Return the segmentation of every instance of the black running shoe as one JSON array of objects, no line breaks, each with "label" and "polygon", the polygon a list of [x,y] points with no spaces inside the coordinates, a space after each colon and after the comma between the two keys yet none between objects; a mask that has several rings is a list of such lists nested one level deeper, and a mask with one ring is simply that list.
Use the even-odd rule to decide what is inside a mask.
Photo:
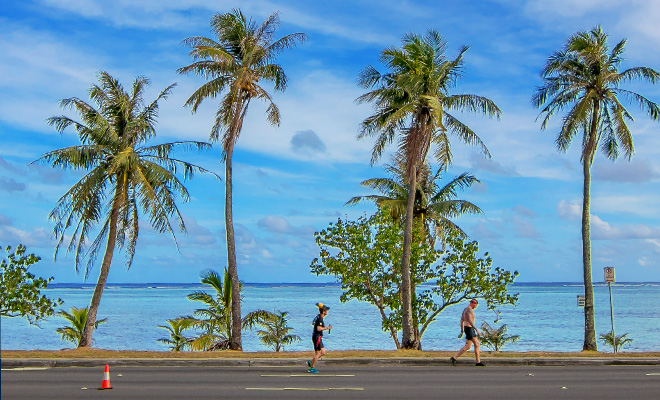
[{"label": "black running shoe", "polygon": [[480,363],[476,363],[476,366],[481,367],[485,367],[485,364],[482,362],[478,362]]},{"label": "black running shoe", "polygon": [[457,360],[453,357],[451,357],[450,360],[453,366],[456,366],[457,362]]}]

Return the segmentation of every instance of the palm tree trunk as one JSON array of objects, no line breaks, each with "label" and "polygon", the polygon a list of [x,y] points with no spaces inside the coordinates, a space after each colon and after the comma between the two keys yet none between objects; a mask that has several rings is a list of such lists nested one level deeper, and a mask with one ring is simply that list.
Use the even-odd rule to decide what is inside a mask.
[{"label": "palm tree trunk", "polygon": [[582,232],[583,268],[585,292],[585,305],[584,309],[585,315],[585,332],[583,350],[590,350],[597,351],[595,328],[595,318],[594,299],[592,279],[591,256],[590,233],[590,163],[585,160],[583,170],[584,168],[583,210],[582,217]]},{"label": "palm tree trunk", "polygon": [[402,274],[401,283],[402,319],[402,348],[407,349],[411,349],[415,348],[415,336],[412,315],[411,281],[410,268],[410,262],[412,242],[413,221],[414,217],[413,213],[415,197],[416,186],[417,168],[413,166],[410,181],[406,217],[406,221],[404,229],[404,237],[401,274]]},{"label": "palm tree trunk", "polygon": [[595,150],[596,142],[596,134],[598,118],[598,104],[596,103],[594,107],[591,124],[590,134],[583,157],[583,174],[584,178],[583,187],[582,233],[583,269],[585,292],[585,333],[584,338],[583,351],[597,351],[595,327],[595,314],[594,299],[592,279],[591,254],[590,231],[590,204],[591,166]]},{"label": "palm tree trunk", "polygon": [[77,348],[87,348],[91,347],[94,328],[96,322],[97,312],[100,305],[101,298],[107,281],[116,243],[117,222],[119,214],[119,205],[121,201],[119,186],[115,191],[113,206],[110,217],[110,222],[106,249],[101,267],[101,269],[89,308],[86,323]]},{"label": "palm tree trunk", "polygon": [[231,350],[242,350],[242,342],[241,333],[242,325],[240,283],[238,277],[235,244],[235,237],[233,225],[232,172],[233,141],[226,150],[225,169],[225,187],[226,191],[225,198],[225,221],[227,245],[228,270],[231,280],[231,336],[229,345]]}]

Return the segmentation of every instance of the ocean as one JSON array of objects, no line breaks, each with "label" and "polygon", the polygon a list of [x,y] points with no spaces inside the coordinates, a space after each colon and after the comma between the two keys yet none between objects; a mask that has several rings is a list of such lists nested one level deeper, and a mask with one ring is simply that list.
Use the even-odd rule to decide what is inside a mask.
[{"label": "ocean", "polygon": [[[289,312],[289,325],[302,341],[286,347],[286,351],[311,351],[312,320],[317,313],[314,303],[321,302],[331,307],[326,320],[334,329],[323,337],[327,350],[393,350],[395,346],[387,333],[381,330],[380,315],[374,306],[353,300],[343,304],[339,301],[342,289],[336,284],[253,284],[244,284],[242,309],[244,313],[258,309]],[[167,325],[166,320],[190,314],[202,305],[185,298],[190,292],[207,289],[201,284],[107,284],[97,317],[109,319],[94,334],[93,347],[114,350],[168,351],[168,347],[156,340],[168,337],[168,332],[157,325]],[[518,305],[501,307],[500,324],[508,324],[508,334],[520,335],[519,342],[505,345],[504,351],[578,351],[582,349],[584,326],[583,309],[577,306],[577,295],[583,294],[583,286],[578,283],[517,283],[509,287],[511,293],[519,293]],[[623,351],[660,351],[660,283],[617,283],[612,285],[615,329],[618,336],[626,332],[633,341]],[[54,350],[72,348],[72,344],[61,340],[55,329],[67,325],[67,321],[55,315],[40,323],[39,327],[29,325],[25,319],[1,317],[1,346],[2,350]],[[428,329],[422,339],[423,350],[457,350],[465,342],[457,338],[460,314],[466,303],[447,308]],[[80,308],[89,305],[93,290],[93,284],[52,284],[41,292],[51,298],[64,299],[63,309],[68,311],[73,305]],[[607,284],[595,284],[596,328],[598,336],[611,330],[609,293]],[[260,343],[257,334],[248,330],[243,333],[243,348],[247,351],[270,350]],[[477,324],[485,321],[494,327],[495,313],[486,309],[484,301],[476,310]],[[612,351],[599,338],[599,351]]]}]

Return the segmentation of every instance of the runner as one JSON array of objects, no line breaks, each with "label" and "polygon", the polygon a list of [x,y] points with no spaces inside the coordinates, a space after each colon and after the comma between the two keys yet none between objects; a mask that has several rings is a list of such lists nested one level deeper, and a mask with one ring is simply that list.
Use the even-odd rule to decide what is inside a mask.
[{"label": "runner", "polygon": [[485,366],[485,364],[480,361],[479,342],[478,337],[480,333],[479,332],[475,325],[475,315],[473,310],[477,308],[478,302],[476,299],[472,299],[469,304],[469,306],[465,308],[461,316],[460,324],[461,326],[461,331],[465,333],[465,346],[459,350],[455,357],[450,358],[452,365],[456,366],[457,360],[460,356],[470,349],[473,343],[475,347],[474,351],[476,359],[476,366]]},{"label": "runner", "polygon": [[316,370],[315,365],[318,360],[328,352],[325,350],[322,339],[323,335],[323,331],[331,331],[332,325],[325,327],[324,318],[327,314],[330,308],[320,303],[316,303],[319,313],[315,318],[313,322],[313,327],[312,340],[315,354],[312,360],[307,362],[308,368],[308,372],[317,374],[320,373]]}]

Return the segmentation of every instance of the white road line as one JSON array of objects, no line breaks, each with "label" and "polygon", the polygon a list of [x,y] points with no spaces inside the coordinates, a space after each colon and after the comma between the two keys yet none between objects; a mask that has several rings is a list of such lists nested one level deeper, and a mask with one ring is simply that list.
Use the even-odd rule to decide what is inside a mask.
[{"label": "white road line", "polygon": [[22,367],[20,368],[2,368],[1,371],[27,371],[46,370],[50,368],[48,367]]},{"label": "white road line", "polygon": [[337,387],[319,388],[307,388],[287,387],[283,388],[267,387],[262,388],[246,388],[246,390],[252,390],[275,391],[283,391],[287,390],[306,391],[325,391],[336,390],[357,391],[362,391],[365,389],[363,388]]},{"label": "white road line", "polygon": [[311,374],[307,373],[309,374],[262,374],[261,377],[353,377],[356,375],[336,375],[322,374],[324,375],[318,374]]},{"label": "white road line", "polygon": [[645,374],[648,376],[660,376],[660,373],[647,373],[649,374]]}]

